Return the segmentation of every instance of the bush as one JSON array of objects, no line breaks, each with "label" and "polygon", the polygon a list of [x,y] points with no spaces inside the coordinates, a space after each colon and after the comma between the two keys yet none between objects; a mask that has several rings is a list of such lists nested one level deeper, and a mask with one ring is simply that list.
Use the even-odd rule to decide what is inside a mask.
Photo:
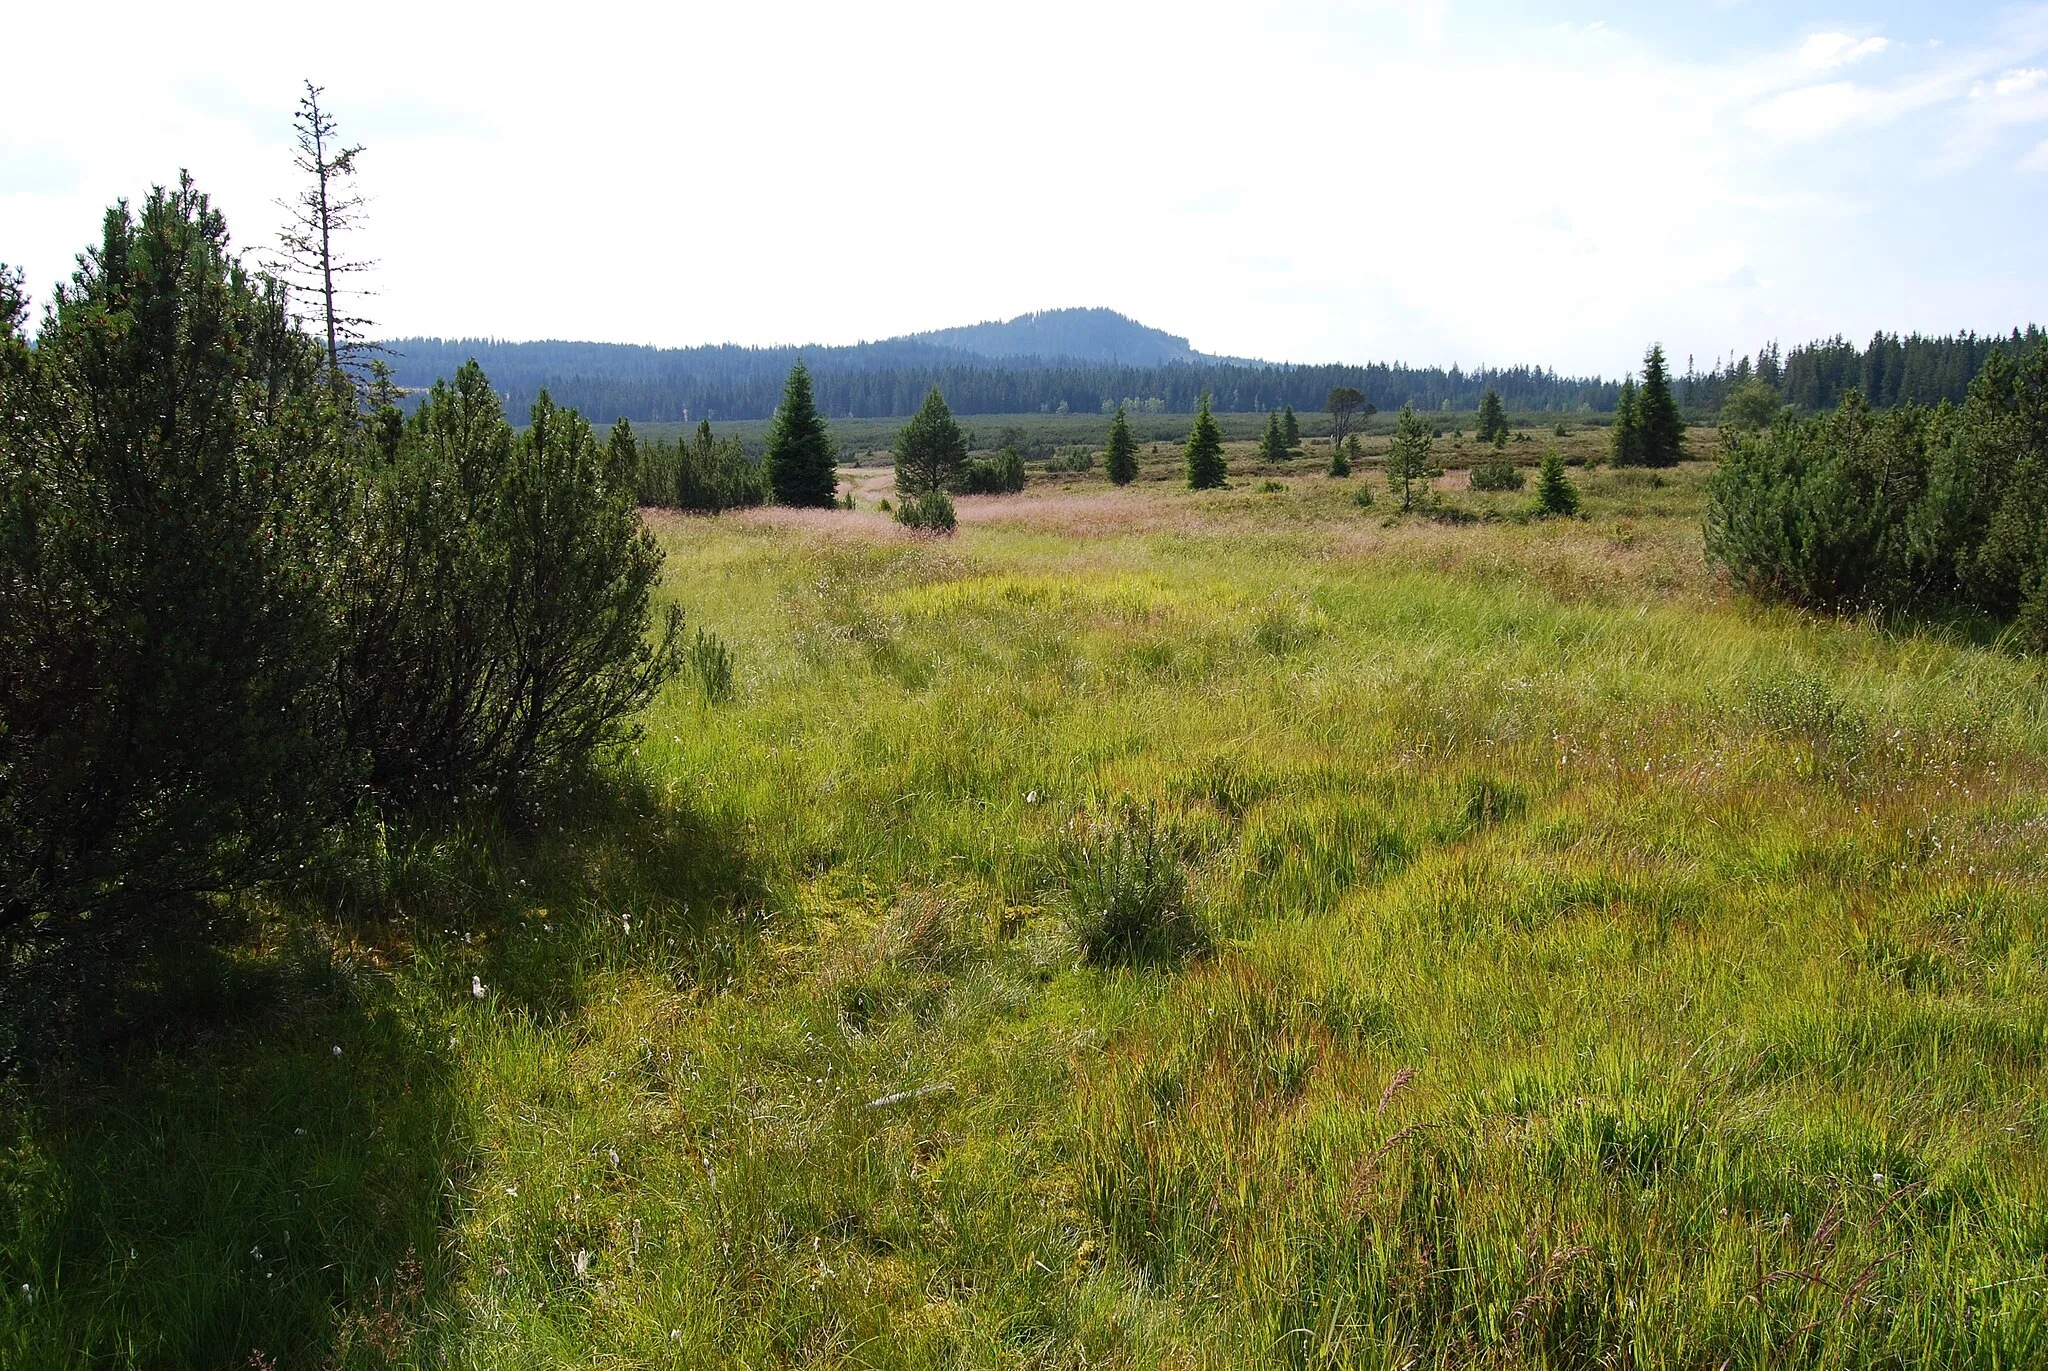
[{"label": "bush", "polygon": [[1833,415],[1802,421],[1779,417],[1769,430],[1744,438],[1724,456],[1709,484],[1707,551],[1739,587],[1759,596],[1823,610],[1878,609],[1975,613],[2012,623],[2025,646],[2048,650],[2048,347],[2019,364],[1995,353],[1971,387],[1965,405],[1932,411],[1912,406],[1878,414],[1852,394]]},{"label": "bush", "polygon": [[409,423],[399,461],[364,478],[356,533],[346,548],[338,594],[347,651],[340,665],[338,690],[348,742],[369,761],[372,790],[401,807],[427,799],[514,794],[585,762],[595,750],[629,736],[628,721],[681,666],[681,615],[671,606],[656,638],[649,638],[663,553],[639,522],[633,499],[578,414],[557,409],[544,391],[532,406],[528,432],[515,438],[482,371],[472,362],[435,387]]},{"label": "bush", "polygon": [[1534,508],[1537,517],[1568,517],[1576,515],[1580,507],[1579,491],[1566,474],[1564,461],[1556,448],[1552,447],[1546,454],[1541,464]]},{"label": "bush", "polygon": [[631,427],[600,445],[580,418],[541,399],[518,440],[475,364],[432,394],[411,423],[357,422],[355,390],[291,322],[281,287],[247,273],[228,252],[225,222],[188,182],[148,197],[139,220],[117,207],[31,349],[26,345],[16,276],[0,269],[0,935],[48,948],[87,926],[109,936],[140,912],[162,923],[198,897],[291,871],[367,798],[394,810],[428,798],[519,790],[629,732],[628,718],[678,666],[678,614],[649,642],[661,552],[638,522]]},{"label": "bush", "polygon": [[1374,503],[1374,498],[1369,481],[1362,478],[1353,495],[1353,502],[1356,507],[1363,509],[1372,507]]},{"label": "bush", "polygon": [[1024,490],[1026,475],[1021,455],[1011,447],[989,459],[971,459],[961,470],[956,486],[957,493],[972,495],[1017,493]]},{"label": "bush", "polygon": [[1200,954],[1211,944],[1207,928],[1189,908],[1184,871],[1151,807],[1139,812],[1132,807],[1108,822],[1089,825],[1063,843],[1061,852],[1067,925],[1090,964],[1103,965]]},{"label": "bush", "polygon": [[936,489],[904,497],[893,513],[896,521],[912,529],[940,534],[952,534],[956,527],[956,512],[952,500],[944,491]]},{"label": "bush", "polygon": [[0,552],[0,935],[48,944],[145,914],[161,918],[179,898],[233,888],[290,866],[349,799],[350,761],[338,747],[326,690],[333,643],[324,597],[340,480],[325,451],[330,415],[320,352],[290,325],[281,289],[246,273],[229,251],[225,220],[189,182],[149,195],[137,219],[123,205],[107,214],[100,245],[84,254],[32,349],[21,334],[20,295],[11,272],[0,278]]},{"label": "bush", "polygon": [[739,437],[716,438],[708,421],[702,421],[691,439],[638,446],[633,467],[640,504],[710,513],[765,504],[770,493],[767,463],[747,456]]},{"label": "bush", "polygon": [[1525,486],[1525,474],[1511,462],[1503,457],[1475,464],[1470,470],[1469,482],[1472,489],[1483,491],[1519,491]]}]

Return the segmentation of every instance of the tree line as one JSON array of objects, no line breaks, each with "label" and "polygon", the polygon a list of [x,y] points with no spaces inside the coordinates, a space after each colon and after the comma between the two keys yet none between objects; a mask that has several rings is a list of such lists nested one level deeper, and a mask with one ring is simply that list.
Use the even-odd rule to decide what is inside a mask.
[{"label": "tree line", "polygon": [[1410,402],[1426,410],[1473,408],[1490,386],[1516,411],[1608,410],[1618,385],[1595,378],[1572,378],[1538,367],[1475,370],[1390,365],[1320,366],[1177,363],[1154,367],[966,358],[954,350],[905,339],[843,348],[746,348],[727,346],[670,350],[609,344],[402,339],[388,343],[395,377],[402,386],[422,388],[473,357],[486,367],[513,405],[543,390],[587,413],[623,416],[638,424],[768,419],[779,405],[787,372],[801,360],[810,372],[817,406],[831,417],[870,418],[909,417],[936,386],[959,414],[1110,413],[1119,403],[1135,403],[1173,413],[1193,413],[1205,392],[1218,412],[1255,413],[1287,407],[1315,412],[1333,387],[1351,387],[1382,410]]},{"label": "tree line", "polygon": [[1689,413],[1708,417],[1723,410],[1734,394],[1760,385],[1774,392],[1782,403],[1813,413],[1835,409],[1853,390],[1875,407],[1965,402],[1972,383],[1994,355],[2016,361],[2033,353],[2048,339],[2048,332],[2031,324],[2007,335],[1964,333],[1936,337],[1879,333],[1860,348],[1840,336],[1799,346],[1786,353],[1773,343],[1703,373],[1689,372],[1679,385],[1681,403]]}]

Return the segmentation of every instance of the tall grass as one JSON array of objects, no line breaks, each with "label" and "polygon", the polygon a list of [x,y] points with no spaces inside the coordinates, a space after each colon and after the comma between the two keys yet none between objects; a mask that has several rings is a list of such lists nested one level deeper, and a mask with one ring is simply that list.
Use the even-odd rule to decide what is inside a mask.
[{"label": "tall grass", "polygon": [[[0,1180],[0,1365],[422,1365],[2020,1367],[2048,1362],[2048,711],[2037,664],[1965,642],[1749,609],[1721,597],[1698,568],[1698,471],[1654,488],[1589,474],[1583,522],[1384,525],[1319,477],[1279,494],[1141,491],[1120,534],[1082,493],[936,543],[902,539],[877,515],[823,525],[748,517],[673,526],[674,592],[699,624],[744,652],[746,691],[710,710],[696,681],[672,688],[618,779],[541,824],[459,830],[351,854],[295,904],[245,910],[254,932],[213,995],[159,1031],[79,1050],[10,1088]],[[1162,913],[1199,910],[1211,944],[1203,957],[1090,956],[1089,908]]]}]

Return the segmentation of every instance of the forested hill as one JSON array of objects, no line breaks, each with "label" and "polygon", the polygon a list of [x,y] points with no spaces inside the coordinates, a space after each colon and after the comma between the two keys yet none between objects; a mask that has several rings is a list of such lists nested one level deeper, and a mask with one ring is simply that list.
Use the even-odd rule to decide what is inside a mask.
[{"label": "forested hill", "polygon": [[911,415],[935,384],[957,414],[1099,412],[1120,402],[1150,412],[1192,412],[1205,390],[1222,411],[1250,412],[1285,406],[1317,412],[1334,386],[1354,386],[1383,411],[1413,400],[1420,409],[1474,409],[1489,385],[1516,411],[1612,409],[1616,386],[1599,379],[1570,378],[1536,367],[1470,371],[1393,365],[1284,366],[1195,358],[1185,363],[1142,365],[1069,359],[991,358],[911,337],[850,347],[752,348],[725,346],[672,349],[610,344],[409,338],[388,341],[388,359],[400,386],[423,389],[474,357],[517,415],[544,386],[556,401],[605,421],[621,416],[639,422],[757,419],[773,415],[790,367],[801,358],[812,371],[819,406],[832,417],[891,417]]},{"label": "forested hill", "polygon": [[[1474,411],[1490,386],[1513,412],[1609,412],[1617,399],[1618,381],[1566,376],[1539,366],[1481,369],[1371,365],[1277,365],[1170,352],[1188,343],[1105,310],[1071,310],[847,347],[746,348],[732,345],[671,349],[616,344],[408,338],[387,343],[397,382],[422,390],[472,357],[480,362],[517,417],[545,386],[556,400],[604,422],[622,416],[638,422],[759,419],[773,414],[789,369],[800,358],[812,369],[819,406],[832,417],[888,418],[910,415],[936,384],[957,413],[969,415],[1104,411],[1122,402],[1148,412],[1191,413],[1204,391],[1223,412],[1255,412],[1286,405],[1319,411],[1332,387],[1351,386],[1384,412],[1411,402],[1421,409]],[[1861,348],[1838,337],[1781,351],[1775,345],[1713,372],[1678,376],[1678,398],[1693,418],[1712,421],[1730,387],[1757,378],[1777,387],[1786,402],[1806,410],[1831,409],[1853,388],[1880,406],[1960,400],[1992,351],[2029,352],[2048,336],[2031,326],[2007,335],[1878,335]],[[1105,350],[1151,347],[1143,360],[1003,351],[1041,346]]]},{"label": "forested hill", "polygon": [[1139,323],[1109,309],[1064,309],[1024,315],[1005,322],[991,322],[912,335],[912,339],[989,358],[1012,359],[1022,358],[1055,359],[1145,367],[1236,359],[1210,358],[1196,352],[1187,339]]}]

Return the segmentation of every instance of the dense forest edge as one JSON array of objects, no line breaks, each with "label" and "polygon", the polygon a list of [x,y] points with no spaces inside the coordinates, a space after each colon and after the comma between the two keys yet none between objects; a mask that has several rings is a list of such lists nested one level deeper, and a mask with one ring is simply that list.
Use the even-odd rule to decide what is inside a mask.
[{"label": "dense forest edge", "polygon": [[[1332,388],[1351,387],[1383,413],[1411,404],[1421,411],[1475,411],[1489,389],[1517,413],[1609,414],[1617,407],[1625,378],[1573,377],[1536,364],[1498,368],[1426,367],[1396,363],[1305,365],[1202,359],[1147,366],[1081,358],[997,357],[931,341],[939,334],[841,346],[749,347],[726,345],[670,349],[611,343],[408,337],[383,343],[396,383],[418,393],[474,358],[517,412],[546,389],[558,403],[602,418],[673,424],[762,420],[774,414],[788,370],[800,359],[811,370],[821,411],[833,418],[904,418],[914,413],[935,386],[959,415],[1107,414],[1121,404],[1134,413],[1193,414],[1205,393],[1218,413],[1262,412],[1288,407],[1314,413]],[[1782,350],[1773,344],[1704,372],[1690,366],[1673,384],[1688,417],[1711,420],[1735,388],[1759,382],[1775,387],[1785,403],[1813,413],[1833,408],[1853,389],[1875,405],[1958,403],[1991,355],[2015,358],[2036,349],[2048,334],[2033,324],[2004,335],[1966,333],[1937,337],[1880,333],[1862,348],[1839,336]]]}]

